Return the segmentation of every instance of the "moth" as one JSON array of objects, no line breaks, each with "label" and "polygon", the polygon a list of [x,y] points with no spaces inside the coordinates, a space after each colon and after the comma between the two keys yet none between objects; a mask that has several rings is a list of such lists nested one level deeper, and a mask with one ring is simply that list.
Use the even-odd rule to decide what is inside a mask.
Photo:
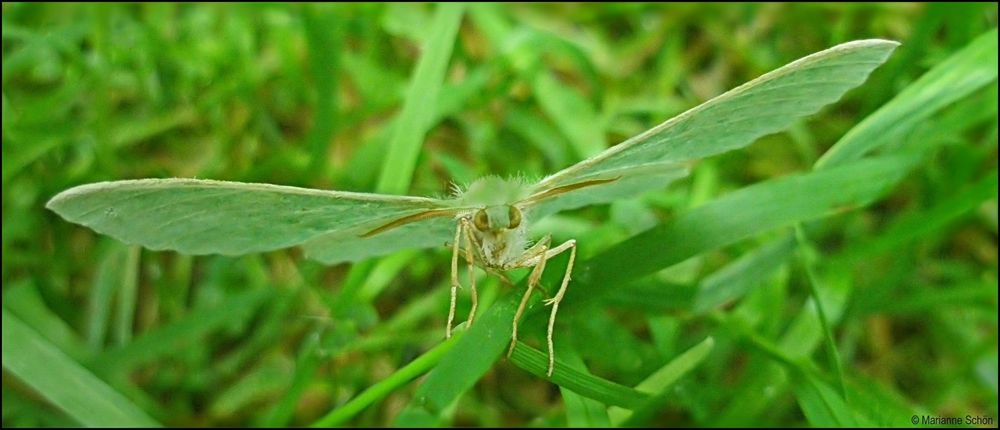
[{"label": "moth", "polygon": [[894,50],[898,42],[871,39],[844,43],[800,59],[731,90],[604,151],[533,183],[525,180],[489,176],[473,182],[450,198],[428,198],[310,189],[275,185],[178,178],[126,180],[81,185],[57,194],[46,205],[64,218],[129,244],[196,255],[207,254],[238,255],[302,245],[307,257],[329,264],[358,261],[407,248],[426,248],[448,243],[451,248],[451,294],[446,338],[451,336],[459,281],[458,270],[460,259],[468,265],[472,306],[467,323],[474,322],[478,302],[473,269],[476,265],[496,275],[517,268],[531,268],[527,287],[514,318],[509,355],[517,342],[519,320],[549,258],[568,251],[570,258],[558,289],[544,303],[551,307],[547,335],[549,377],[554,369],[553,332],[557,311],[570,283],[576,254],[576,240],[553,245],[550,234],[532,242],[527,235],[527,225],[555,212],[622,199],[660,188],[687,174],[693,161],[746,146],[762,136],[780,131],[842,97],[845,92],[861,84]]}]

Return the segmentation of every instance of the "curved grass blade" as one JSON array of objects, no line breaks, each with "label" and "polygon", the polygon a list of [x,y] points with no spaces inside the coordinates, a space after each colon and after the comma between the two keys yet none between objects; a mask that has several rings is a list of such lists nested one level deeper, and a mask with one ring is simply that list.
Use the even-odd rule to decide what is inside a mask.
[{"label": "curved grass blade", "polygon": [[74,328],[49,308],[35,282],[24,280],[17,280],[4,285],[2,300],[4,309],[27,325],[35,329],[46,341],[50,342],[74,360],[82,360],[89,355],[94,348],[89,348]]},{"label": "curved grass blade", "polygon": [[817,427],[872,427],[874,424],[856,414],[845,400],[835,389],[825,382],[813,376],[807,372],[792,371],[793,384],[795,396],[801,409],[811,425]]},{"label": "curved grass blade", "polygon": [[795,225],[795,234],[799,249],[799,255],[801,263],[807,275],[807,284],[809,288],[824,337],[825,348],[830,367],[833,369],[839,385],[840,393],[844,398],[840,399],[845,403],[849,401],[843,368],[833,335],[831,323],[828,318],[823,301],[819,293],[819,288],[820,281],[815,268],[818,256],[800,223]]},{"label": "curved grass blade", "polygon": [[264,416],[258,424],[263,427],[276,427],[287,426],[292,417],[301,398],[309,383],[313,381],[323,358],[320,347],[321,337],[317,330],[308,335],[299,348],[291,381],[280,399]]},{"label": "curved grass blade", "polygon": [[[577,370],[556,359],[557,365],[550,380],[561,387],[566,388],[585,397],[596,400],[604,404],[629,408],[634,408],[641,405],[649,399],[649,395],[631,388]],[[511,360],[522,369],[539,377],[546,378],[548,367],[548,358],[546,354],[520,341],[515,348]]]},{"label": "curved grass blade", "polygon": [[396,419],[395,424],[399,426],[419,425],[425,426],[437,420],[448,406],[485,374],[506,349],[511,335],[511,326],[520,295],[508,292],[482,314],[454,346],[428,374],[427,378],[417,389],[409,405]]},{"label": "curved grass blade", "polygon": [[606,297],[605,303],[633,311],[653,315],[664,312],[690,312],[694,315],[703,316],[728,303],[736,302],[769,279],[784,266],[794,250],[794,235],[786,234],[761,245],[705,277],[695,285],[683,284],[669,284],[649,278],[631,283],[621,288],[617,288]]},{"label": "curved grass blade", "polygon": [[2,313],[2,330],[3,334],[2,355],[3,368],[34,389],[43,397],[82,425],[101,427],[105,426],[128,427],[160,427],[158,423],[127,399],[89,371],[68,357],[61,351],[4,309]]},{"label": "curved grass blade", "polygon": [[679,216],[673,220],[631,238],[578,265],[574,273],[574,289],[566,296],[560,309],[569,309],[603,296],[612,290],[611,286],[647,275],[705,251],[721,247],[756,234],[801,221],[825,217],[869,204],[895,185],[913,165],[913,157],[886,156],[868,160],[864,160],[831,170],[784,177],[753,185],[728,194]]},{"label": "curved grass blade", "polygon": [[[606,405],[600,402],[578,394],[564,386],[560,386],[560,392],[566,411],[566,423],[568,427],[579,428],[610,428],[611,424]],[[573,347],[561,343],[557,345],[556,355],[563,360],[565,364],[584,373],[589,373],[583,360]]]},{"label": "curved grass blade", "polygon": [[669,389],[675,382],[699,365],[708,355],[714,347],[714,341],[713,337],[708,337],[662,367],[636,386],[636,390],[654,394],[631,412],[613,408],[609,412],[614,426],[634,427],[641,426],[656,412],[661,409],[671,393]]},{"label": "curved grass blade", "polygon": [[310,425],[312,427],[330,427],[342,424],[356,415],[370,405],[382,399],[397,389],[423,374],[430,368],[437,364],[441,357],[454,347],[465,331],[458,331],[452,338],[436,346],[408,364],[396,371],[389,377],[370,387],[354,398]]},{"label": "curved grass blade", "polygon": [[851,161],[860,157],[908,131],[945,107],[996,80],[998,72],[998,36],[996,28],[977,38],[963,49],[937,65],[898,95],[849,131],[815,163],[815,168],[824,168]]}]

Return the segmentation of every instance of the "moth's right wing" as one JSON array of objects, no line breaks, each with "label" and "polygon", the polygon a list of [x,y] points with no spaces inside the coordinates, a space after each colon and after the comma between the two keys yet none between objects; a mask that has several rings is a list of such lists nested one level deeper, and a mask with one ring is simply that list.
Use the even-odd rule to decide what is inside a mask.
[{"label": "moth's right wing", "polygon": [[[415,249],[435,247],[442,247],[454,240],[457,222],[453,214],[420,219],[415,221],[398,224],[391,219],[372,224],[361,225],[351,229],[331,231],[311,239],[302,244],[306,257],[327,264],[356,261],[371,257],[386,255],[402,249]],[[436,211],[426,211],[397,219],[417,217],[424,213],[440,214]],[[379,230],[373,234],[373,228]],[[385,226],[392,228],[379,229]]]},{"label": "moth's right wing", "polygon": [[687,166],[698,159],[746,146],[762,136],[783,130],[794,122],[839,99],[844,93],[865,81],[869,74],[886,60],[899,43],[885,40],[861,40],[842,44],[797,60],[710,100],[598,154],[545,178],[533,186],[523,204],[530,216],[537,219],[558,211],[637,195],[644,191],[660,188],[687,173]]},{"label": "moth's right wing", "polygon": [[541,193],[552,189],[580,183],[590,177],[605,177],[638,165],[682,163],[744,147],[762,136],[781,131],[800,119],[841,98],[844,93],[864,82],[872,71],[887,59],[899,43],[885,40],[860,40],[846,43],[809,55],[759,77],[672,118],[653,128],[548,177],[537,183],[531,193]]},{"label": "moth's right wing", "polygon": [[[141,245],[154,250],[172,250],[188,254],[213,254],[236,255],[280,249],[308,242],[307,252],[326,262],[353,261],[405,248],[443,245],[452,236],[439,228],[446,224],[454,225],[453,213],[448,201],[425,198],[319,190],[276,185],[176,178],[172,179],[148,179],[106,182],[83,185],[62,192],[48,202],[47,207],[69,221],[80,224],[129,244]],[[403,218],[411,218],[413,222],[376,235],[364,236],[368,232]],[[341,253],[325,251],[318,244],[330,236],[338,239],[330,245],[344,249]],[[400,237],[401,233],[415,233],[414,237]]]},{"label": "moth's right wing", "polygon": [[537,191],[522,203],[522,208],[530,219],[540,219],[557,212],[596,204],[607,203],[622,199],[638,196],[647,191],[662,189],[675,180],[685,177],[690,172],[686,163],[652,163],[606,170],[594,174],[577,177],[574,182],[561,186]]}]

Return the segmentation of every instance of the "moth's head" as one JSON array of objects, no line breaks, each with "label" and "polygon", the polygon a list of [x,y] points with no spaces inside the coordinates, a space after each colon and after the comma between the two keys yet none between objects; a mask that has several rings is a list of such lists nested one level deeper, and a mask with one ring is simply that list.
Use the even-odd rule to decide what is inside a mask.
[{"label": "moth's head", "polygon": [[495,206],[488,206],[477,211],[472,216],[472,223],[475,229],[482,233],[490,232],[497,234],[505,231],[518,229],[522,223],[522,213],[518,208],[512,205],[497,205]]}]

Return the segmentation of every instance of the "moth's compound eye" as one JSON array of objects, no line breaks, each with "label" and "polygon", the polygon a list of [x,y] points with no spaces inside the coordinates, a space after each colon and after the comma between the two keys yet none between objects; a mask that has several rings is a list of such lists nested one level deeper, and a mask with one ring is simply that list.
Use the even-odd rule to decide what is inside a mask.
[{"label": "moth's compound eye", "polygon": [[483,231],[487,231],[489,228],[489,218],[485,210],[481,210],[477,211],[473,218],[473,223],[477,230]]},{"label": "moth's compound eye", "polygon": [[520,224],[522,219],[520,210],[514,206],[509,206],[509,211],[508,216],[509,222],[508,229],[513,229],[517,228]]}]

